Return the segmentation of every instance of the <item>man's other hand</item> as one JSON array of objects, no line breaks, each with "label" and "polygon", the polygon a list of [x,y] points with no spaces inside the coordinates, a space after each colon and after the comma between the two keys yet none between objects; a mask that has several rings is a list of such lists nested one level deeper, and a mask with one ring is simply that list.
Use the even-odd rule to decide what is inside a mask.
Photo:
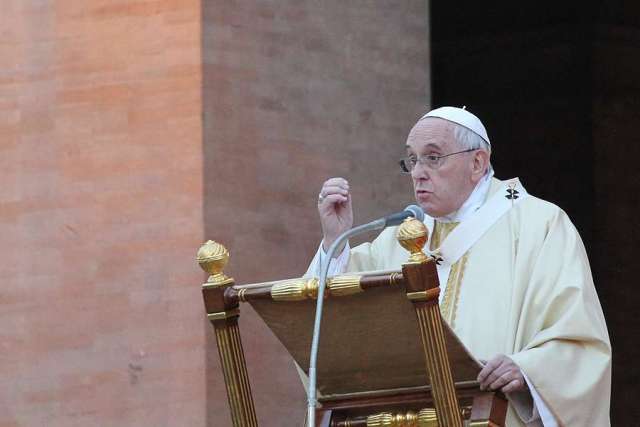
[{"label": "man's other hand", "polygon": [[353,213],[348,181],[340,177],[335,177],[327,180],[323,185],[318,196],[318,209],[320,217],[323,234],[323,248],[326,251],[339,235],[351,228],[353,224]]},{"label": "man's other hand", "polygon": [[500,390],[505,393],[509,393],[526,390],[527,388],[526,382],[518,365],[505,355],[498,355],[487,362],[479,374],[477,379],[480,384],[480,390]]}]

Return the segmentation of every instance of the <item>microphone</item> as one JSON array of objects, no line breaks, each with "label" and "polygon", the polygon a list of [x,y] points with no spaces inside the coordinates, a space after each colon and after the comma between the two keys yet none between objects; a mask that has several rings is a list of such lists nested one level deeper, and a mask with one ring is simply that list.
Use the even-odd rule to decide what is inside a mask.
[{"label": "microphone", "polygon": [[398,225],[404,221],[407,217],[413,217],[422,222],[424,219],[425,214],[422,208],[416,205],[408,205],[403,211],[389,215],[384,217],[385,223],[385,228],[390,226],[394,226]]},{"label": "microphone", "polygon": [[383,229],[390,226],[398,225],[408,217],[413,217],[423,222],[425,216],[424,211],[418,205],[409,205],[404,210],[353,228],[342,233],[332,244],[328,250],[326,256],[321,265],[317,296],[315,320],[310,355],[308,393],[307,422],[309,427],[315,427],[315,406],[317,402],[316,395],[316,370],[322,312],[326,279],[330,262],[337,248],[341,246],[344,241],[353,236],[368,231]]}]

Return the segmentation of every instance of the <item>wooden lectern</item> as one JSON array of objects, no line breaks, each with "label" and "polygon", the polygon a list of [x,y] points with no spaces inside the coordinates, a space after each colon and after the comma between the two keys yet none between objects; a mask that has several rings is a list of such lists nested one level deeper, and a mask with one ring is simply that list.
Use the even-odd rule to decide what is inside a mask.
[{"label": "wooden lectern", "polygon": [[[504,426],[508,402],[500,393],[481,391],[476,379],[481,367],[442,319],[438,305],[439,285],[435,262],[421,251],[428,239],[427,230],[421,222],[410,218],[399,227],[398,240],[411,254],[400,272],[365,272],[333,277],[328,280],[318,360],[317,382],[318,394],[317,425],[329,427],[383,426],[416,427]],[[215,331],[234,427],[258,426],[238,326],[239,302],[250,303],[290,353],[300,368],[303,382],[308,369],[318,283],[317,278],[303,278],[240,286],[236,285],[222,271],[228,260],[228,252],[222,245],[208,240],[198,251],[197,260],[210,277],[202,287],[206,311]]]}]

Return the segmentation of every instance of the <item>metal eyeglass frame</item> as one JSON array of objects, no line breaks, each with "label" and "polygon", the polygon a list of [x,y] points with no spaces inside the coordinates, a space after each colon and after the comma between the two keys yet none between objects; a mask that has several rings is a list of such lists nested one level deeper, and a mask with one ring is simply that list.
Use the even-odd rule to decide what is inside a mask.
[{"label": "metal eyeglass frame", "polygon": [[[431,155],[419,156],[414,160],[410,157],[402,158],[399,162],[401,168],[402,174],[410,174],[417,164],[422,164],[427,166],[431,169],[436,169],[440,167],[443,163],[440,163],[441,159],[458,154],[470,152],[478,150],[478,148],[473,148],[464,150],[439,156],[437,155]],[[429,164],[428,161],[434,161],[438,163],[434,164]]]}]

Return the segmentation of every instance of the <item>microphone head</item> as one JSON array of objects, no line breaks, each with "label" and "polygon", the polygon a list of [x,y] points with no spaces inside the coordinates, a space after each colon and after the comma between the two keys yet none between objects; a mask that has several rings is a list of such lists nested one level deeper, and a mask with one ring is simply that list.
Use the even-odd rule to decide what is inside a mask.
[{"label": "microphone head", "polygon": [[425,215],[423,210],[420,206],[414,205],[409,205],[403,210],[407,212],[408,212],[416,219],[422,222],[424,221],[424,219]]}]

